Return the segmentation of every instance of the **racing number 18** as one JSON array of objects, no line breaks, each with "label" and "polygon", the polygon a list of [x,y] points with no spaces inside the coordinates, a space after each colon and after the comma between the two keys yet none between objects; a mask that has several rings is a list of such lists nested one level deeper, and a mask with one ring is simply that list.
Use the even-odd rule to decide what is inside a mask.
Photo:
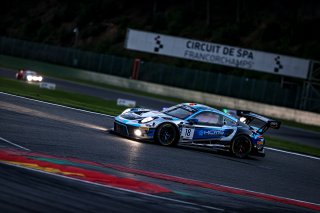
[{"label": "racing number 18", "polygon": [[191,130],[192,129],[185,129],[185,136],[190,136]]},{"label": "racing number 18", "polygon": [[184,139],[192,139],[194,134],[194,128],[184,128],[186,127],[182,128],[181,135]]}]

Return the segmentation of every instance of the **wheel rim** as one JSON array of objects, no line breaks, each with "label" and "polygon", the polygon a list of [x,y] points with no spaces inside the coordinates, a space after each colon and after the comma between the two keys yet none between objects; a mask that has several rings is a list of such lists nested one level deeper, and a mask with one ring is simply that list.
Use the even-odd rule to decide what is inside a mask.
[{"label": "wheel rim", "polygon": [[158,135],[159,141],[162,145],[171,145],[174,141],[176,136],[176,132],[173,126],[168,124],[166,125],[164,125],[161,129],[160,127]]},{"label": "wheel rim", "polygon": [[251,143],[249,139],[245,137],[239,137],[235,139],[233,146],[233,151],[236,156],[241,158],[247,156],[251,150]]}]

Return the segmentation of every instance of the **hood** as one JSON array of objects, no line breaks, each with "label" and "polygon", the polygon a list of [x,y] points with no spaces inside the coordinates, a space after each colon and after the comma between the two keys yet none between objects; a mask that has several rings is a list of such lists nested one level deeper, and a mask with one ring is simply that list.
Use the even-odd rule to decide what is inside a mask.
[{"label": "hood", "polygon": [[169,115],[167,115],[161,112],[153,110],[143,109],[134,109],[134,108],[129,111],[120,115],[122,117],[129,120],[139,120],[144,118],[151,117],[156,118],[154,117],[161,118],[168,120],[175,120],[177,119]]},{"label": "hood", "polygon": [[172,117],[170,116],[169,116],[161,112],[157,111],[151,111],[143,113],[140,115],[140,116],[144,118],[147,117]]}]

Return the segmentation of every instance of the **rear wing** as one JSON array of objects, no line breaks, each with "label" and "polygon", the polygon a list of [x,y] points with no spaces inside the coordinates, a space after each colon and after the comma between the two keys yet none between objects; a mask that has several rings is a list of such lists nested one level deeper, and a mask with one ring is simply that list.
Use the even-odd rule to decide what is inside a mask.
[{"label": "rear wing", "polygon": [[249,125],[256,120],[262,121],[264,124],[258,129],[258,133],[259,132],[262,134],[268,130],[269,128],[278,129],[280,128],[281,124],[281,122],[266,117],[249,111],[237,110],[236,109],[237,116],[246,118],[244,119],[246,120],[242,122],[247,123],[245,124]]}]

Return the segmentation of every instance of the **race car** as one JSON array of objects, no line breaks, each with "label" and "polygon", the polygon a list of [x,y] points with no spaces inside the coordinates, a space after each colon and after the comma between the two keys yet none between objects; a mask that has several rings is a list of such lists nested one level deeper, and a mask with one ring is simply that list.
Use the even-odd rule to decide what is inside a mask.
[{"label": "race car", "polygon": [[21,69],[20,71],[16,73],[16,79],[20,80],[24,80],[30,82],[41,82],[43,79],[43,77],[35,72],[35,71]]},{"label": "race car", "polygon": [[116,134],[130,138],[150,141],[154,141],[165,146],[183,145],[204,147],[228,151],[237,157],[243,158],[249,155],[265,156],[264,150],[265,140],[262,135],[269,128],[280,129],[281,122],[274,120],[252,112],[237,110],[237,116],[235,117],[214,108],[205,105],[194,103],[183,103],[165,109],[161,111],[157,111],[141,108],[129,108],[122,112],[119,116],[115,117],[113,130]]}]

